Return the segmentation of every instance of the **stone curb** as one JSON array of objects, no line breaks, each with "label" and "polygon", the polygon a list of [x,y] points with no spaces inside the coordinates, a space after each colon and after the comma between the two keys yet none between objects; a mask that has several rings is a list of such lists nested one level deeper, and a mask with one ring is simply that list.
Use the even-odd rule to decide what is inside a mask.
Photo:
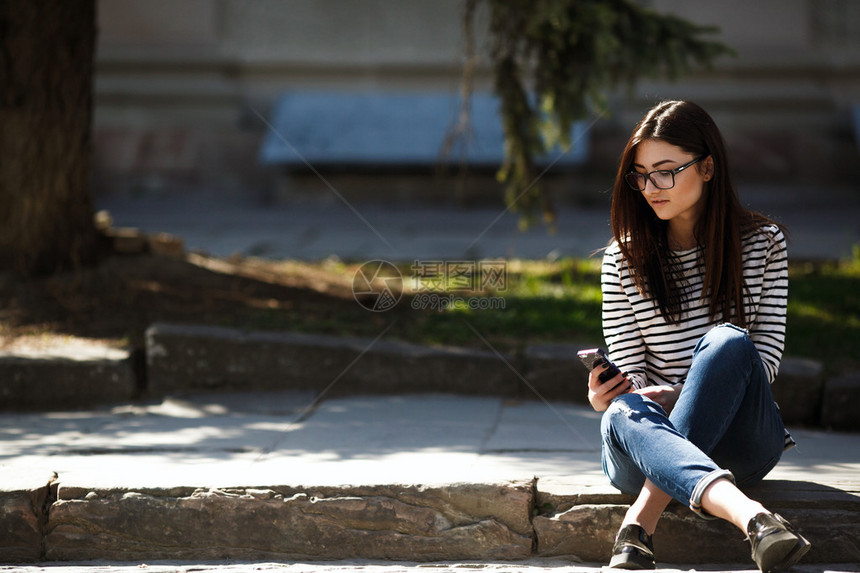
[{"label": "stone curb", "polygon": [[491,352],[459,348],[436,348],[400,342],[294,333],[250,332],[218,327],[155,324],[146,331],[148,388],[152,395],[159,396],[175,392],[225,390],[304,390],[325,391],[331,395],[427,392],[494,395],[515,395],[519,379],[510,364],[515,360],[513,356],[498,356]]},{"label": "stone curb", "polygon": [[[589,562],[602,562],[610,554],[614,536],[633,498],[608,487],[554,487],[538,485],[536,505],[544,511],[533,520],[538,546],[537,556],[546,557],[561,557]],[[854,562],[860,557],[860,549],[854,541],[860,532],[860,492],[854,487],[848,490],[805,481],[767,480],[747,490],[750,496],[763,502],[765,506],[787,518],[814,545],[803,561],[807,563]],[[742,563],[750,561],[750,546],[744,537],[727,521],[702,519],[675,501],[666,509],[653,538],[660,561],[671,563]]]},{"label": "stone curb", "polygon": [[97,356],[80,357],[47,353],[37,355],[27,354],[0,353],[0,398],[3,410],[22,410],[74,408],[127,401],[136,397],[138,388],[130,351],[100,348]]},{"label": "stone curb", "polygon": [[857,413],[857,406],[860,402],[860,372],[828,380],[825,384],[822,403],[822,417],[821,424],[826,427],[850,429],[860,429]]},{"label": "stone curb", "polygon": [[[536,480],[494,484],[400,485],[317,487],[268,486],[215,489],[186,487],[132,490],[102,490],[52,484],[0,493],[0,562],[87,560],[146,561],[154,560],[267,559],[289,560],[374,559],[421,561],[466,560],[522,560],[537,557],[599,563],[605,560],[630,498],[607,486],[545,485]],[[814,543],[805,563],[860,562],[860,550],[854,542],[860,532],[860,493],[808,482],[773,480],[752,488],[749,493],[789,519]],[[725,521],[701,519],[679,504],[670,505],[654,537],[662,563],[748,563],[749,546],[740,534]]]},{"label": "stone curb", "polygon": [[[392,341],[293,333],[250,332],[227,328],[157,324],[146,330],[148,390],[155,397],[177,392],[223,390],[281,390],[285,389],[325,391],[332,395],[427,392],[524,397],[538,396],[544,399],[586,403],[585,370],[576,357],[576,351],[590,344],[543,344],[527,346],[520,357],[458,347],[437,348]],[[857,430],[860,426],[851,406],[859,403],[858,390],[860,382],[824,380],[822,363],[808,359],[784,357],[778,376],[772,387],[785,424],[815,426],[823,422],[834,429]]]},{"label": "stone curb", "polygon": [[450,558],[518,560],[530,556],[532,543],[529,511],[532,494],[532,483],[514,483],[497,485],[461,484],[440,487],[388,486],[308,488],[272,487],[159,491],[125,491],[87,492],[85,488],[60,489],[59,499],[51,508],[45,539],[47,560],[89,560],[93,558],[119,560],[192,559],[413,559],[428,561]]},{"label": "stone curb", "polygon": [[823,365],[819,362],[812,360],[799,358],[785,357],[780,364],[780,369],[772,388],[774,398],[779,406],[784,423],[811,426],[818,425],[821,421],[822,399],[824,386]]},{"label": "stone curb", "polygon": [[44,480],[25,478],[17,479],[15,484],[10,485],[7,479],[6,491],[0,491],[0,562],[24,563],[44,560],[44,534],[47,523],[48,509],[56,496],[57,485],[54,481],[54,476],[46,476]]},{"label": "stone curb", "polygon": [[[209,326],[155,324],[146,331],[146,379],[138,379],[130,352],[111,350],[109,355],[80,359],[64,355],[19,355],[0,352],[1,410],[73,408],[136,399],[143,392],[151,397],[163,397],[170,394],[201,391],[310,390],[332,396],[365,394],[436,393],[530,397],[586,403],[585,370],[576,357],[576,351],[593,343],[528,345],[519,356],[459,347],[430,347],[404,342],[286,332],[247,331]],[[860,401],[860,375],[852,374],[826,380],[821,362],[785,356],[772,391],[787,425],[820,426],[837,430],[860,431],[860,419],[854,413]]]}]

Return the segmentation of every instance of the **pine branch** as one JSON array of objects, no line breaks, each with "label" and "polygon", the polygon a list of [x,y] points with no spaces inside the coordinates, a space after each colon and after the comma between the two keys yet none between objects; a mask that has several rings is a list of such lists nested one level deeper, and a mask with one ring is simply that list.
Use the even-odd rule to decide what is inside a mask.
[{"label": "pine branch", "polygon": [[[486,0],[490,11],[491,59],[505,140],[505,158],[497,178],[506,185],[505,196],[508,208],[520,213],[525,223],[530,225],[539,209],[549,224],[556,219],[550,198],[535,177],[535,161],[556,145],[569,150],[573,123],[595,114],[607,114],[607,93],[623,85],[632,88],[641,77],[675,79],[700,67],[709,70],[716,58],[733,53],[726,45],[706,38],[719,32],[715,27],[698,25],[671,15],[663,15],[643,7],[630,0]],[[467,0],[469,17],[473,18],[477,0]],[[468,71],[463,80],[468,82],[473,72]]]}]

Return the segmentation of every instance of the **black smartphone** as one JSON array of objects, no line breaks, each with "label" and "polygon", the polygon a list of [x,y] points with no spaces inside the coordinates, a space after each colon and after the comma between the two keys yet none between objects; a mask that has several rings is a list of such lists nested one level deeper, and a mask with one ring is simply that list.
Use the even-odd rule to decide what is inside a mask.
[{"label": "black smartphone", "polygon": [[610,361],[605,351],[599,348],[588,349],[582,350],[577,353],[579,358],[589,371],[593,370],[597,366],[601,364],[607,364],[607,369],[600,373],[598,377],[599,381],[603,383],[613,378],[620,373],[619,369]]}]

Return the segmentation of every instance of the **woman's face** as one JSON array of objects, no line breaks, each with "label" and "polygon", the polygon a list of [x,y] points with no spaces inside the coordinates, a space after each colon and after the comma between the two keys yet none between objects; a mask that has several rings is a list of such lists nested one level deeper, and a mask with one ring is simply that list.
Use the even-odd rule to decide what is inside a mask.
[{"label": "woman's face", "polygon": [[[700,217],[704,207],[704,183],[710,179],[713,168],[713,159],[709,156],[700,162],[690,166],[674,175],[674,186],[669,189],[658,189],[649,179],[645,179],[645,189],[641,192],[657,216],[662,220],[692,228]],[[635,153],[633,169],[638,172],[644,174],[659,170],[672,170],[682,166],[697,158],[679,147],[660,140],[648,139],[638,144]]]}]

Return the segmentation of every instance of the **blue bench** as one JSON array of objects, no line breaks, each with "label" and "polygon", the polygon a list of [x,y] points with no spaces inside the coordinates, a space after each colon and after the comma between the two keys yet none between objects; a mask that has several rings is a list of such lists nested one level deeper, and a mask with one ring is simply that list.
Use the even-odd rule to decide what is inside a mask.
[{"label": "blue bench", "polygon": [[[351,166],[381,168],[428,167],[442,163],[459,164],[463,151],[469,166],[497,168],[503,160],[504,144],[497,98],[491,94],[483,93],[473,95],[471,115],[472,132],[468,138],[458,138],[456,146],[443,156],[446,135],[456,122],[460,104],[458,95],[446,93],[332,92],[295,91],[283,94],[276,102],[270,121],[270,127],[260,150],[260,161],[267,165],[280,165],[288,168],[303,167],[309,164],[314,167]],[[587,159],[588,147],[585,123],[576,123],[573,128],[572,138],[574,144],[567,154],[556,148],[543,159],[544,164],[556,160],[559,167],[582,164]]]}]

